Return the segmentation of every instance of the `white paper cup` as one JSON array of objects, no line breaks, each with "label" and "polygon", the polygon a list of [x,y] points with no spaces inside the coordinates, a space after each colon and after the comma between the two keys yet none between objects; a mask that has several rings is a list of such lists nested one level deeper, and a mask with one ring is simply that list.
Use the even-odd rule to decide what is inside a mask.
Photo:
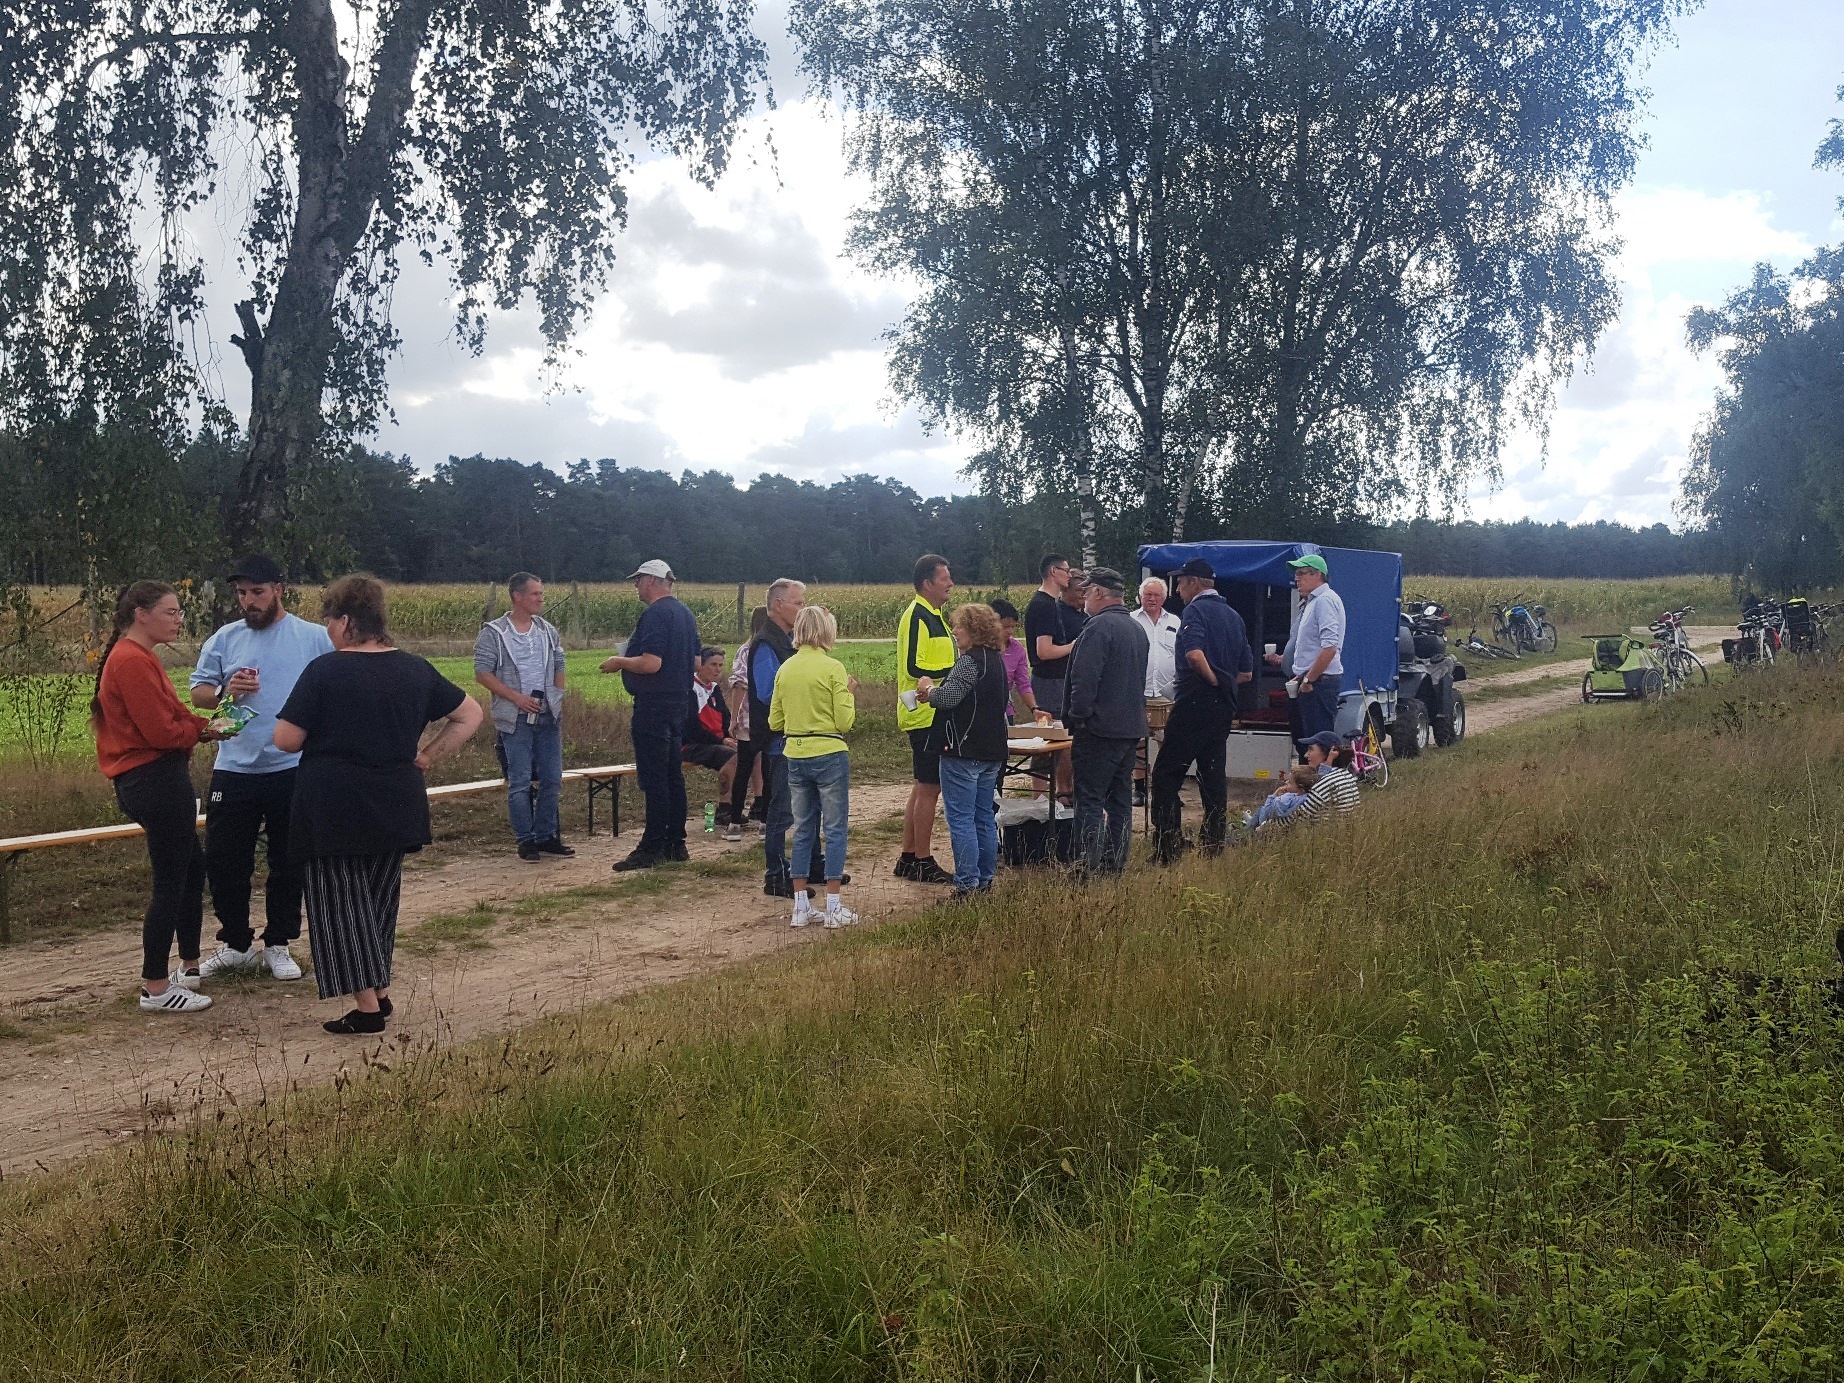
[{"label": "white paper cup", "polygon": [[899,699],[904,708],[911,711],[918,709],[918,694],[913,688],[900,693]]},{"label": "white paper cup", "polygon": [[1270,642],[1263,645],[1265,655],[1275,655],[1278,651],[1278,644]]}]

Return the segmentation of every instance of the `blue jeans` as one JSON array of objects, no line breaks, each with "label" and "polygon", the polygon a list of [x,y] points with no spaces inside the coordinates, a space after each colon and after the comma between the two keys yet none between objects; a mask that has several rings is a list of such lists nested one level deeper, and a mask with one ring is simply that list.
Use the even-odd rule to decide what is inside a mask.
[{"label": "blue jeans", "polygon": [[1334,730],[1342,684],[1342,674],[1324,674],[1316,681],[1311,691],[1298,696],[1297,703],[1301,727],[1300,738],[1306,738],[1320,732]]},{"label": "blue jeans", "polygon": [[823,828],[825,879],[839,880],[844,873],[849,812],[849,752],[841,751],[810,758],[786,758],[788,795],[794,820],[793,858],[810,862],[815,857],[818,840]]},{"label": "blue jeans", "polygon": [[940,760],[941,799],[948,826],[953,856],[955,888],[962,892],[992,884],[996,871],[999,837],[994,804],[1003,763],[943,755]]},{"label": "blue jeans", "polygon": [[684,722],[642,712],[637,708],[631,728],[638,782],[645,801],[645,829],[636,852],[667,859],[679,848],[685,846],[687,802],[681,760]]},{"label": "blue jeans", "polygon": [[1257,809],[1251,822],[1251,828],[1259,827],[1273,821],[1285,820],[1308,801],[1307,793],[1290,793],[1279,796],[1269,795]]},{"label": "blue jeans", "polygon": [[[511,733],[499,732],[498,740],[508,780],[508,810],[511,827],[518,843],[541,842],[561,838],[560,807],[562,761],[560,724],[545,712],[534,726],[522,715]],[[534,811],[531,788],[534,778],[538,783],[536,806]]]}]

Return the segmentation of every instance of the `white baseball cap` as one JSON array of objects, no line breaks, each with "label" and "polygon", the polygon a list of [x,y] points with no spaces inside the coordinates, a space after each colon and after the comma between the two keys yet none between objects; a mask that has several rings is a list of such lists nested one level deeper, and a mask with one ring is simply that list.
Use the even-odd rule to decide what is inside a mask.
[{"label": "white baseball cap", "polygon": [[642,563],[634,572],[630,574],[629,581],[644,575],[667,581],[675,579],[672,571],[665,561],[658,559],[653,559]]}]

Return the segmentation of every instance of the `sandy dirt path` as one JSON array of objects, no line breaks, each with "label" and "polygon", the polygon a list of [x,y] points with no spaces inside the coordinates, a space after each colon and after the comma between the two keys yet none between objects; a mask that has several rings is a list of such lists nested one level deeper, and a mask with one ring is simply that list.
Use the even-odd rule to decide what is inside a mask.
[{"label": "sandy dirt path", "polygon": [[[528,865],[509,855],[426,854],[406,869],[391,1030],[384,1041],[328,1036],[319,1026],[347,1006],[317,999],[312,976],[293,984],[243,976],[207,985],[217,1002],[207,1013],[184,1019],[142,1014],[135,1005],[139,930],[129,923],[74,940],[17,944],[0,970],[0,1015],[27,1037],[0,1044],[0,1176],[47,1169],[123,1139],[172,1127],[223,1105],[243,1105],[360,1069],[379,1052],[418,1052],[522,1026],[548,1014],[575,1009],[795,945],[823,943],[829,932],[787,927],[788,903],[764,896],[754,870],[732,877],[679,876],[665,889],[629,898],[589,901],[563,915],[519,915],[519,903],[568,890],[611,886],[610,864],[632,847],[631,834],[614,843],[606,834],[578,843],[578,857]],[[899,847],[880,836],[872,846],[855,845],[849,900],[869,924],[925,905],[946,891],[896,880],[889,871]],[[866,827],[900,812],[907,785],[871,785],[853,791],[853,827]],[[746,848],[692,833],[693,859],[711,860]],[[497,909],[490,922],[456,928],[453,918],[482,903]],[[938,857],[949,859],[944,830],[937,829]]]}]

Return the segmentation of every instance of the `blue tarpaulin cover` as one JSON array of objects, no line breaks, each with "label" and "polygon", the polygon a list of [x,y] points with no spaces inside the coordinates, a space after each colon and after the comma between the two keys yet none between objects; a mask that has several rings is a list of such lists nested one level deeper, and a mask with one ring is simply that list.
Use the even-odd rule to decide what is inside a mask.
[{"label": "blue tarpaulin cover", "polygon": [[1292,586],[1294,575],[1287,563],[1309,553],[1318,553],[1327,563],[1329,583],[1342,599],[1347,612],[1347,634],[1342,653],[1345,694],[1355,693],[1360,680],[1367,689],[1380,690],[1394,686],[1398,667],[1397,637],[1399,604],[1402,590],[1402,557],[1397,553],[1324,547],[1313,544],[1247,540],[1226,540],[1145,546],[1139,549],[1140,568],[1164,577],[1197,556],[1211,563],[1219,581],[1241,582],[1271,586]]}]

